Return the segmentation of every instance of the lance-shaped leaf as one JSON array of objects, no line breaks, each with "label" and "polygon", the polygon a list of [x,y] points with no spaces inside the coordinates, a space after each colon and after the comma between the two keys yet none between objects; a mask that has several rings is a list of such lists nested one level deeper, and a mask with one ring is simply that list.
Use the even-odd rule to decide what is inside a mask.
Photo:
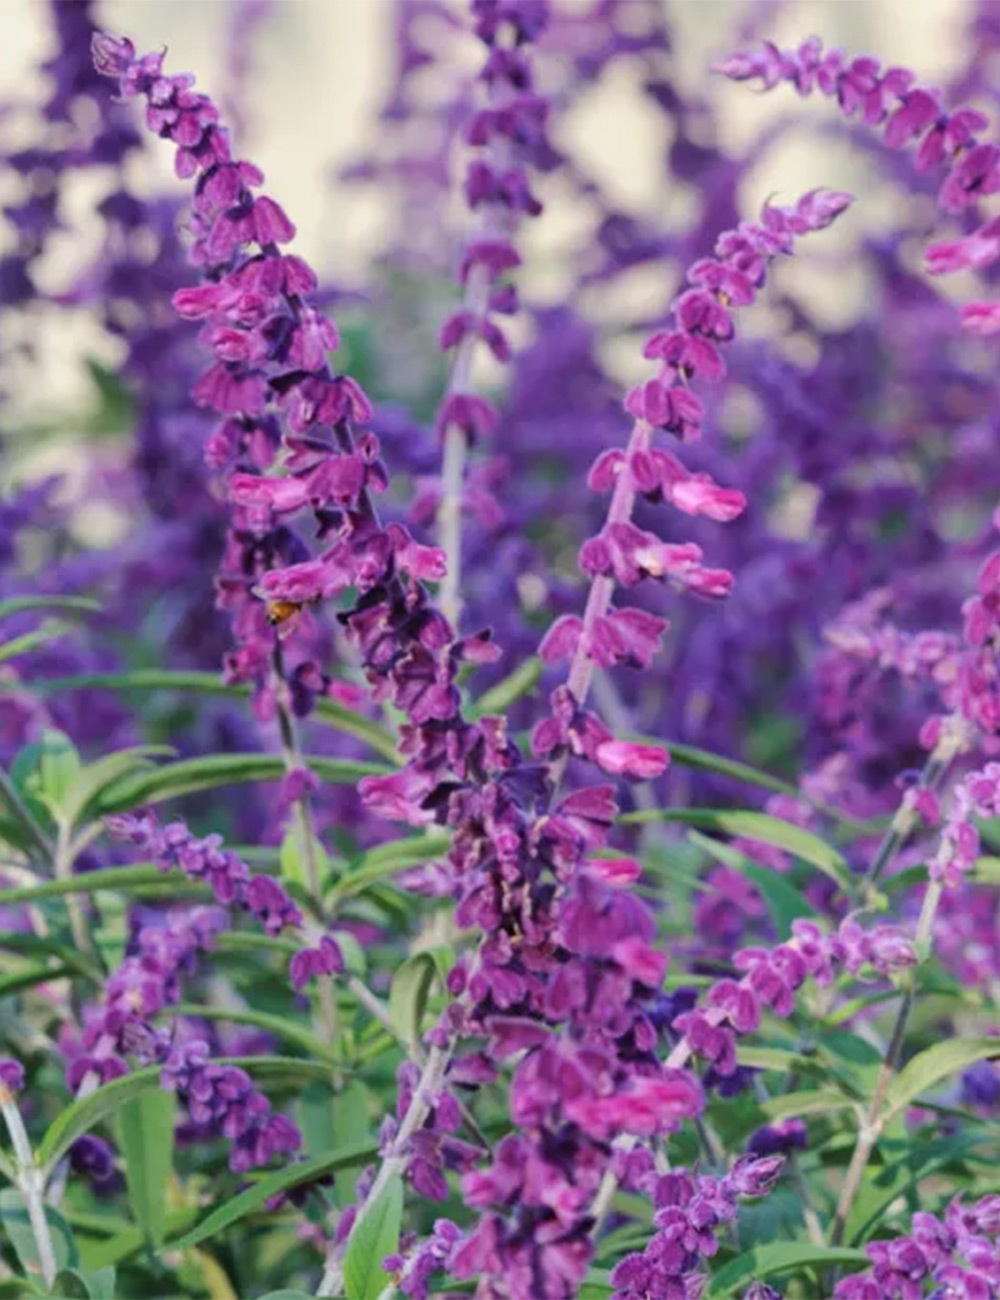
[{"label": "lance-shaped leaf", "polygon": [[219,1233],[262,1207],[273,1196],[341,1169],[367,1163],[377,1154],[377,1143],[369,1141],[333,1150],[266,1175],[237,1195],[226,1200],[186,1234],[168,1243],[169,1249],[183,1249],[195,1246]]}]

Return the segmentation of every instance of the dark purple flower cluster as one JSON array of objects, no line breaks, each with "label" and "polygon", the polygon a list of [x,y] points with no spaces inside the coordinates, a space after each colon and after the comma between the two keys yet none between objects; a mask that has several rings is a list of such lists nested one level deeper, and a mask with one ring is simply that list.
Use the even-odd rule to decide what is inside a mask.
[{"label": "dark purple flower cluster", "polygon": [[192,970],[197,954],[212,950],[217,934],[229,924],[222,908],[195,908],[185,912],[179,909],[167,914],[160,924],[153,922],[140,926],[131,952],[109,976],[101,1003],[84,1008],[83,1028],[78,1041],[64,1034],[63,1045],[68,1057],[67,1084],[74,1091],[90,1088],[130,1072],[125,1055],[134,1055],[144,1065],[162,1058],[169,1046],[169,1033],[153,1026],[152,1021],[164,1008],[179,1001],[181,975]]},{"label": "dark purple flower cluster", "polygon": [[162,1075],[163,1086],[176,1091],[187,1107],[193,1122],[206,1133],[220,1133],[232,1143],[229,1164],[233,1171],[242,1172],[268,1163],[275,1156],[289,1156],[298,1150],[302,1142],[300,1131],[287,1117],[274,1113],[266,1096],[255,1088],[245,1071],[235,1066],[219,1064],[210,1060],[206,1042],[195,1040],[175,1047],[166,1059]]},{"label": "dark purple flower cluster", "polygon": [[794,1011],[796,993],[810,976],[821,987],[832,982],[836,965],[855,975],[869,968],[883,977],[915,964],[918,958],[912,943],[898,927],[883,924],[867,930],[849,916],[834,933],[824,935],[816,923],[802,919],[792,922],[792,939],[773,948],[753,947],[736,952],[733,960],[738,970],[745,972],[741,979],[724,978],[711,985],[703,1006],[677,1015],[671,1028],[685,1036],[671,1054],[671,1061],[681,1065],[691,1054],[705,1059],[723,1077],[737,1069],[736,1050],[738,1037],[756,1031],[765,1008],[784,1019]]},{"label": "dark purple flower cluster", "polygon": [[230,850],[223,848],[221,836],[211,835],[200,839],[194,836],[185,823],[177,821],[162,828],[151,814],[113,816],[107,820],[108,829],[118,838],[124,839],[148,853],[161,871],[179,870],[192,879],[205,881],[221,905],[246,908],[268,935],[276,935],[285,927],[297,929],[304,923],[301,911],[278,882],[266,876],[252,875],[247,866]]},{"label": "dark purple flower cluster", "polygon": [[739,1198],[765,1196],[772,1190],[780,1174],[783,1162],[781,1156],[745,1156],[720,1178],[696,1176],[683,1169],[657,1175],[651,1156],[646,1155],[647,1170],[639,1181],[651,1197],[656,1210],[654,1220],[657,1230],[643,1252],[626,1256],[613,1270],[614,1300],[689,1300],[704,1282],[704,1263],[719,1250],[718,1230],[737,1217]]},{"label": "dark purple flower cluster", "polygon": [[922,1300],[930,1283],[935,1297],[954,1297],[958,1300],[990,1300],[1000,1285],[1000,1198],[990,1194],[967,1208],[957,1200],[950,1204],[942,1218],[925,1212],[914,1213],[910,1235],[871,1243],[865,1249],[873,1265],[869,1271],[842,1279],[835,1289],[836,1300]]}]

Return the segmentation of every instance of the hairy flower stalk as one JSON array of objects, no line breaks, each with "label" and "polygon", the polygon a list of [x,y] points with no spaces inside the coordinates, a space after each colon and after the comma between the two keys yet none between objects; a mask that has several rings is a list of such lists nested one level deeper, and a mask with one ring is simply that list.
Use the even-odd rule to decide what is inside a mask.
[{"label": "hairy flower stalk", "polygon": [[545,28],[548,17],[547,0],[480,0],[472,8],[476,34],[487,49],[487,59],[477,79],[487,87],[487,103],[472,117],[465,139],[478,152],[467,169],[464,190],[469,208],[481,214],[478,228],[467,243],[461,265],[464,296],[460,308],[448,318],[441,331],[441,346],[454,352],[436,426],[443,439],[443,463],[437,532],[446,561],[439,591],[440,609],[453,627],[458,628],[461,605],[462,516],[467,452],[475,439],[491,432],[498,415],[490,402],[472,389],[472,369],[478,342],[484,343],[499,362],[510,361],[510,345],[495,316],[517,310],[516,287],[498,284],[499,277],[520,263],[512,241],[520,216],[537,217],[543,208],[528,184],[527,165],[543,146],[547,102],[534,92],[529,46]]},{"label": "hairy flower stalk", "polygon": [[43,1175],[37,1167],[15,1094],[24,1087],[24,1071],[19,1062],[8,1058],[0,1058],[0,1109],[9,1134],[17,1163],[16,1172],[17,1186],[23,1195],[38,1255],[40,1270],[46,1287],[51,1288],[55,1281],[57,1266],[49,1222],[45,1211]]}]

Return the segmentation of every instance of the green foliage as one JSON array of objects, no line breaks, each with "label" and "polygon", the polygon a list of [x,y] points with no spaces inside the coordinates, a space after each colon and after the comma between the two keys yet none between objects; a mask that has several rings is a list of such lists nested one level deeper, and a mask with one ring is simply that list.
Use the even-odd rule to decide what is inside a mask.
[{"label": "green foliage", "polygon": [[382,1259],[398,1250],[403,1208],[403,1184],[400,1174],[394,1174],[388,1180],[352,1231],[344,1263],[344,1280],[348,1300],[377,1300],[390,1281],[382,1266]]}]

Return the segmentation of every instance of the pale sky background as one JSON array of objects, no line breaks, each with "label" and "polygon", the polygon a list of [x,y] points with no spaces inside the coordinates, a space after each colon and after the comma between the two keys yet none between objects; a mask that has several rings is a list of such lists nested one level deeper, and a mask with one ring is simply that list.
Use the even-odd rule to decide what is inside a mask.
[{"label": "pale sky background", "polygon": [[[304,254],[342,275],[378,243],[380,214],[356,188],[342,195],[321,179],[353,156],[371,132],[372,115],[384,90],[392,8],[389,0],[275,0],[274,13],[259,32],[253,48],[255,99],[251,107],[251,133],[245,149],[266,171],[269,187],[295,217]],[[829,42],[914,67],[930,82],[945,76],[953,63],[969,8],[965,0],[788,0],[770,31],[780,43],[816,33]],[[593,97],[577,120],[560,127],[596,173],[652,210],[663,197],[656,192],[660,178],[648,162],[660,139],[659,125],[625,77],[613,80]],[[130,35],[140,50],[168,46],[168,68],[195,72],[201,89],[217,94],[224,85],[225,30],[241,0],[103,0],[98,9],[109,27]],[[786,89],[764,99],[720,82],[709,84],[707,67],[754,0],[665,0],[685,56],[680,78],[691,85],[704,84],[722,102],[735,140],[757,121],[798,102]],[[0,102],[38,92],[37,68],[50,40],[47,0],[0,0]],[[831,181],[814,154],[799,160],[802,178],[782,174],[782,187]],[[161,151],[164,177],[169,176],[169,148]],[[775,178],[763,177],[760,182],[765,194]]]},{"label": "pale sky background", "polygon": [[[363,151],[375,128],[375,115],[385,91],[392,37],[390,0],[274,0],[273,9],[252,45],[253,90],[247,135],[237,142],[237,153],[255,160],[267,174],[267,190],[283,203],[299,229],[295,249],[341,285],[362,285],[367,261],[381,246],[391,213],[371,190],[336,182],[336,170]],[[787,0],[763,30],[780,44],[792,44],[812,34],[851,50],[915,68],[925,83],[945,82],[959,59],[972,6],[969,0]],[[663,121],[644,100],[633,80],[622,73],[588,94],[569,119],[558,123],[559,139],[615,194],[658,221],[683,199],[665,193],[660,159],[666,140]],[[765,96],[708,75],[710,60],[729,52],[740,22],[767,0],[664,0],[676,35],[675,72],[682,86],[696,88],[717,103],[727,143],[736,148],[777,114],[798,114],[805,123],[831,123],[837,111],[820,97],[800,101],[787,87]],[[168,46],[167,70],[195,72],[199,88],[217,97],[226,87],[227,29],[244,0],[102,0],[96,10],[108,28],[130,35],[141,51]],[[749,216],[773,193],[785,201],[817,185],[849,189],[864,176],[865,160],[846,146],[803,133],[794,133],[753,176],[744,195]],[[37,102],[43,89],[37,69],[52,43],[47,0],[0,0],[0,104]],[[560,193],[548,194],[544,220],[530,223],[524,277],[536,299],[558,298],[562,285],[556,252],[573,239],[580,213]],[[32,386],[36,403],[58,400],[63,407],[83,380],[79,367],[62,364],[66,356],[80,355],[82,322],[46,326],[46,383]],[[60,244],[57,239],[44,271],[57,282],[62,259],[78,267],[94,195],[83,178],[69,196],[79,226]],[[849,318],[864,309],[864,284],[848,272],[817,292],[833,317]],[[154,146],[137,165],[158,170],[158,189],[181,185],[172,178],[172,148]],[[664,302],[664,286],[645,276],[633,289],[652,311]],[[892,221],[892,210],[874,196],[865,206],[865,230]],[[844,226],[824,235],[825,247],[835,251],[837,238],[857,238]],[[477,42],[469,35],[466,49],[471,67],[477,56]],[[459,232],[465,219],[460,202],[452,208]],[[8,190],[0,173],[0,201]]]}]

